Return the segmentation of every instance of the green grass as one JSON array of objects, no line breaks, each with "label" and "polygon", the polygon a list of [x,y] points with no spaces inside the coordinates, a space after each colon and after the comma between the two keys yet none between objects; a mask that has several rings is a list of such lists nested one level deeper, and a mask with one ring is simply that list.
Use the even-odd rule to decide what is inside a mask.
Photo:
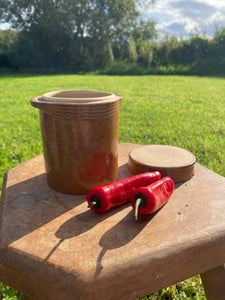
[{"label": "green grass", "polygon": [[[182,147],[194,153],[198,162],[225,177],[225,97],[225,79],[221,78],[181,76],[110,76],[90,75],[56,75],[40,76],[18,75],[0,76],[0,105],[1,109],[0,120],[0,184],[1,186],[4,173],[11,168],[42,152],[42,146],[38,111],[30,105],[29,99],[34,96],[40,95],[48,91],[67,89],[83,89],[107,91],[124,95],[120,113],[120,142],[128,142],[146,144],[168,144]],[[190,279],[143,299],[205,299],[204,293],[199,276]],[[7,299],[16,299],[7,297],[7,290],[5,286],[0,286],[0,298]]]}]

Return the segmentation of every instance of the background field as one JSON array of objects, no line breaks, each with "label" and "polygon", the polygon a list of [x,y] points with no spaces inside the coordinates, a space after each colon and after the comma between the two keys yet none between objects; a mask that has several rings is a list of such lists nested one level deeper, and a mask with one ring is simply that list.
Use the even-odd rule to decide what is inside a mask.
[{"label": "background field", "polygon": [[[182,147],[194,153],[199,163],[224,176],[225,176],[225,121],[225,79],[213,77],[177,76],[103,76],[102,75],[58,75],[38,76],[20,75],[0,76],[0,105],[1,109],[0,120],[0,185],[2,185],[3,176],[7,170],[42,152],[42,145],[40,132],[38,111],[30,105],[29,99],[34,96],[41,95],[45,92],[64,89],[84,89],[106,91],[118,93],[123,95],[123,99],[120,114],[120,142],[127,142],[145,144],[168,144]],[[205,299],[204,292],[198,275],[186,281],[173,286],[145,299]],[[2,294],[4,299],[17,299],[17,293],[7,289],[4,285],[0,285],[0,299]]]}]

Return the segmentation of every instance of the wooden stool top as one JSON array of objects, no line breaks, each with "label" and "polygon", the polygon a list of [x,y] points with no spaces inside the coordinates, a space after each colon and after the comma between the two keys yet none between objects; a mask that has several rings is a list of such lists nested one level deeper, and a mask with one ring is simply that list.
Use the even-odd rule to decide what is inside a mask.
[{"label": "wooden stool top", "polygon": [[[43,156],[40,155],[8,171],[4,181],[0,215],[0,280],[20,291],[36,299],[97,299],[133,299],[153,292],[222,264],[225,260],[225,179],[197,163],[195,165],[195,174],[190,180],[176,185],[173,195],[165,206],[151,216],[140,216],[137,222],[134,217],[134,213],[129,203],[102,215],[98,214],[87,208],[86,195],[78,196],[62,194],[54,191],[47,185],[46,181]],[[128,167],[128,154],[139,145],[132,144],[121,144],[119,150],[119,168],[118,179],[131,176]]]}]

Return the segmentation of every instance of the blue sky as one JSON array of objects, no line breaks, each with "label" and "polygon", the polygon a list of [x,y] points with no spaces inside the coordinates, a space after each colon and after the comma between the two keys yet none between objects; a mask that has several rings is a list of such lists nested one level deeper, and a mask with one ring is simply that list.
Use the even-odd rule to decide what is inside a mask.
[{"label": "blue sky", "polygon": [[156,0],[153,5],[147,5],[143,8],[142,12],[147,16],[156,21],[157,25],[156,27],[161,34],[169,33],[171,35],[178,37],[182,36],[187,37],[191,34],[196,34],[212,36],[218,30],[225,26],[225,0]]}]

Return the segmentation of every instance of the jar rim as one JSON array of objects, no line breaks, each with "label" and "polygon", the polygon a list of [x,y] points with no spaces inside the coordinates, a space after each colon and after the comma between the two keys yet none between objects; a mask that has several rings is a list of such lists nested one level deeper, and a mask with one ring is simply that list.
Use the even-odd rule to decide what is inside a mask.
[{"label": "jar rim", "polygon": [[99,91],[83,90],[63,90],[59,91],[56,91],[45,93],[38,99],[45,102],[60,103],[75,103],[73,104],[80,103],[87,103],[106,102],[111,101],[115,99],[116,95],[112,93]]}]

